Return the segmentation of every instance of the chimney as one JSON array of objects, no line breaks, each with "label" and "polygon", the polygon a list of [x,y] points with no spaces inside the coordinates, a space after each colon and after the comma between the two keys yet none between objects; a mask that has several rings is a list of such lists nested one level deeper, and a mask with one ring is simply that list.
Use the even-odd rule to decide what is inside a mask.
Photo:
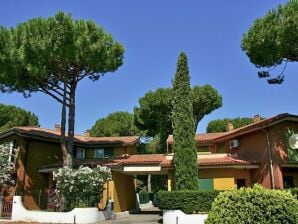
[{"label": "chimney", "polygon": [[253,118],[253,123],[261,122],[260,121],[261,119],[259,115],[255,115]]},{"label": "chimney", "polygon": [[228,132],[232,131],[234,128],[233,124],[230,122],[228,124],[227,122],[226,131]]},{"label": "chimney", "polygon": [[85,137],[90,137],[90,130],[86,130],[83,135]]},{"label": "chimney", "polygon": [[61,132],[61,125],[57,124],[55,124],[55,126],[54,130],[57,132]]}]

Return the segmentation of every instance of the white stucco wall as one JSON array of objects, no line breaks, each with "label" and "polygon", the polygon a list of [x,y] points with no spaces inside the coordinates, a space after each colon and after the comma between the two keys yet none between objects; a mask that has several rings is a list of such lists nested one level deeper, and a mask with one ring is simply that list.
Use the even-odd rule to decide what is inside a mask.
[{"label": "white stucco wall", "polygon": [[21,196],[14,196],[13,200],[12,217],[12,221],[38,222],[43,223],[74,223],[74,219],[76,223],[88,224],[86,223],[94,223],[105,220],[104,213],[96,208],[76,208],[69,212],[56,212],[34,211],[30,211],[23,207]]},{"label": "white stucco wall", "polygon": [[163,210],[163,224],[188,224],[193,223],[200,224],[204,224],[204,222],[207,218],[207,214],[186,214],[180,210]]}]

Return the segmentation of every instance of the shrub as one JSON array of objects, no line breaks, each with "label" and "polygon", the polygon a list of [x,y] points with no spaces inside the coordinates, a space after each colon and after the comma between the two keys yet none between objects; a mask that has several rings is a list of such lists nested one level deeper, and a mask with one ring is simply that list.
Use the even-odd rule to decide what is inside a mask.
[{"label": "shrub", "polygon": [[289,189],[290,193],[295,196],[298,201],[298,187],[294,188]]},{"label": "shrub", "polygon": [[105,167],[97,167],[93,169],[86,167],[81,166],[78,169],[64,168],[59,169],[58,171],[54,173],[54,177],[56,181],[57,196],[59,200],[59,205],[65,208],[62,209],[72,209],[76,207],[95,207],[99,200],[103,191],[103,186],[106,181],[111,179],[111,173],[109,168]]},{"label": "shrub", "polygon": [[187,214],[191,214],[195,212],[208,212],[211,208],[212,201],[213,201],[218,194],[220,192],[216,191],[170,191],[172,192],[164,191],[159,191],[157,196],[158,198],[159,204],[159,208],[161,209],[174,210],[181,210]]},{"label": "shrub", "polygon": [[220,224],[227,223],[231,224],[262,223],[298,223],[298,202],[288,191],[274,190],[266,189],[259,185],[256,185],[252,188],[242,188],[238,190],[231,190],[220,193],[212,204],[212,208],[208,214],[208,217],[205,223],[208,224]]},{"label": "shrub", "polygon": [[150,198],[149,197],[149,193],[145,191],[141,191],[139,194],[139,196],[140,204],[144,204],[149,202]]},{"label": "shrub", "polygon": [[13,186],[15,183],[15,181],[13,177],[14,170],[13,165],[10,161],[9,163],[9,155],[10,149],[8,144],[0,144],[0,193],[2,188],[7,188],[5,187]]}]

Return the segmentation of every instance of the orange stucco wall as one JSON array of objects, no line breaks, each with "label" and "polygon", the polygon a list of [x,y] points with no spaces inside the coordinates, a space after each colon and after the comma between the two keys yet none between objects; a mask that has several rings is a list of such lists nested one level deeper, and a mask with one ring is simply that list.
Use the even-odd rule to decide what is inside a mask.
[{"label": "orange stucco wall", "polygon": [[[258,183],[262,184],[265,188],[271,188],[271,184],[269,152],[268,144],[267,139],[267,135],[266,131],[259,130],[254,132],[237,137],[226,140],[222,142],[218,142],[215,147],[215,151],[219,153],[221,148],[224,146],[224,151],[229,154],[236,158],[251,161],[255,161],[260,164],[260,168],[251,170],[250,177],[252,183]],[[283,175],[281,165],[287,162],[287,153],[285,139],[285,134],[288,129],[294,130],[298,130],[298,123],[292,122],[283,122],[267,129],[269,136],[270,147],[272,156],[273,171],[274,179],[274,187],[277,188],[283,189]],[[235,149],[229,149],[229,141],[234,139],[238,139],[240,142],[240,146]]]},{"label": "orange stucco wall", "polygon": [[18,183],[17,187],[19,192],[23,195],[24,204],[26,208],[31,209],[45,209],[47,206],[47,196],[49,184],[49,174],[37,172],[41,166],[54,163],[61,161],[62,156],[60,146],[59,144],[49,143],[33,140],[26,140],[22,139],[21,143],[25,153],[19,161],[21,165],[17,173],[22,175],[18,176],[22,183]]}]

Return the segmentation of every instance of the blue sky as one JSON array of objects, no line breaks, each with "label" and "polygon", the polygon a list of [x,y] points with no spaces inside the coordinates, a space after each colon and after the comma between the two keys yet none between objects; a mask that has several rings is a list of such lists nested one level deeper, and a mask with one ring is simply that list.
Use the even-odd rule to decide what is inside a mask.
[{"label": "blue sky", "polygon": [[[80,83],[77,91],[76,112],[76,133],[82,133],[93,125],[97,119],[119,110],[132,112],[134,107],[138,105],[138,99],[150,90],[154,90],[159,87],[169,87],[175,71],[178,56],[181,51],[185,51],[188,57],[192,85],[203,85],[208,83],[218,90],[223,98],[223,107],[206,116],[199,124],[198,132],[205,132],[206,125],[211,120],[229,117],[251,117],[258,114],[264,117],[269,117],[284,112],[298,114],[297,92],[298,76],[298,64],[289,64],[286,73],[286,78],[282,85],[268,85],[265,80],[261,80],[256,76],[258,71],[241,49],[240,45],[242,34],[247,31],[255,19],[264,15],[269,10],[286,1],[268,0],[264,1],[254,0],[239,1],[235,0],[222,1],[170,0],[159,1],[155,0],[149,1],[132,0],[122,1],[111,0],[107,1],[93,0],[85,1],[81,0],[67,1],[56,0],[32,1],[24,1],[9,0],[1,2],[0,25],[10,27],[34,17],[46,17],[54,15],[58,10],[71,13],[74,18],[90,19],[95,21],[113,35],[114,39],[122,43],[126,49],[124,63],[116,72],[107,74],[97,82],[93,82],[87,79]],[[0,103],[11,104],[24,108],[33,112],[38,116],[42,127],[53,128],[55,123],[60,123],[60,105],[49,96],[39,93],[34,93],[31,98],[26,99],[20,94],[0,94]]]}]

